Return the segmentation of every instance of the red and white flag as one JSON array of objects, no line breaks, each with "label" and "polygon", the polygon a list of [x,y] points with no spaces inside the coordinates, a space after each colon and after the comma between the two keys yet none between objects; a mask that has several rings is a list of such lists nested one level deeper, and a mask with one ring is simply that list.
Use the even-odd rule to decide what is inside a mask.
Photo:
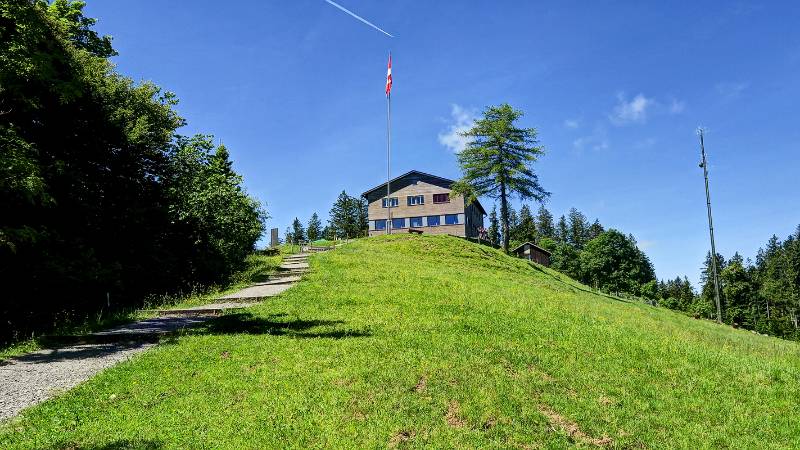
[{"label": "red and white flag", "polygon": [[387,96],[387,98],[390,94],[391,89],[392,85],[392,67],[391,54],[390,52],[389,56],[387,72],[386,85],[385,91]]}]

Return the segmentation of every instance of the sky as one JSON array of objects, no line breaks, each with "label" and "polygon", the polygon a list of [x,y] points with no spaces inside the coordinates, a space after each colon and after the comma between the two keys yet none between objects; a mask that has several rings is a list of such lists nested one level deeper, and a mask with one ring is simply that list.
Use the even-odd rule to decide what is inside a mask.
[{"label": "sky", "polygon": [[[705,127],[717,250],[727,258],[737,251],[751,259],[774,233],[783,239],[800,224],[800,123],[797,112],[800,90],[800,2],[535,2],[531,1],[459,2],[337,0],[343,6],[393,35],[392,39],[322,0],[210,2],[168,2],[149,0],[88,1],[85,14],[99,19],[96,30],[113,36],[118,71],[136,80],[150,80],[179,96],[178,112],[188,121],[180,134],[209,133],[227,146],[249,193],[261,200],[270,216],[267,226],[284,230],[296,216],[306,223],[314,211],[324,219],[342,189],[355,196],[386,180],[386,100],[384,92],[387,54],[393,52],[392,126],[392,175],[414,169],[453,179],[460,177],[455,153],[464,143],[458,135],[485,107],[506,102],[526,113],[519,125],[536,128],[546,152],[534,166],[544,188],[552,193],[546,205],[557,218],[574,206],[592,220],[634,235],[661,279],[686,275],[696,285],[709,243],[704,189],[696,127]],[[481,200],[488,210],[494,201]]]}]

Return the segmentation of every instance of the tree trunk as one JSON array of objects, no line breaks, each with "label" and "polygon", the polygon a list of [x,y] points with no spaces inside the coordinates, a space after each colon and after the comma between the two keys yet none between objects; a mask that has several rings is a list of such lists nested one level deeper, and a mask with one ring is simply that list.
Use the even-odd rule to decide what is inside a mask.
[{"label": "tree trunk", "polygon": [[508,213],[508,205],[506,187],[505,183],[501,181],[500,185],[501,189],[501,207],[502,233],[503,249],[505,253],[509,253],[509,229],[510,227]]}]

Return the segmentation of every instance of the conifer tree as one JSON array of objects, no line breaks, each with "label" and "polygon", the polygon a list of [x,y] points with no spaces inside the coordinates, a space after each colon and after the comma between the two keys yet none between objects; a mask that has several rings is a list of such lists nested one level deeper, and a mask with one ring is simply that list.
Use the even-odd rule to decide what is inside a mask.
[{"label": "conifer tree", "polygon": [[354,231],[354,236],[361,237],[366,236],[368,229],[368,204],[365,198],[360,197],[358,198],[353,198],[355,205],[357,209],[357,218],[356,227]]},{"label": "conifer tree", "polygon": [[513,206],[509,205],[508,208],[508,228],[509,242],[518,240],[517,235],[519,220],[517,213]]},{"label": "conifer tree", "polygon": [[299,243],[305,240],[305,231],[301,221],[297,218],[295,218],[292,224],[292,235],[294,243]]},{"label": "conifer tree", "polygon": [[342,191],[330,211],[329,216],[329,225],[334,235],[338,238],[352,238],[362,236],[367,228],[367,205],[365,199],[352,197],[348,195],[345,191]]},{"label": "conifer tree", "polygon": [[566,218],[563,214],[559,219],[559,220],[556,226],[555,235],[555,239],[559,242],[568,243],[569,229]]},{"label": "conifer tree", "polygon": [[509,202],[510,197],[515,196],[522,200],[533,199],[542,202],[551,194],[542,188],[532,166],[539,156],[544,153],[544,148],[538,145],[536,128],[518,128],[515,123],[524,114],[507,104],[489,107],[483,112],[483,117],[475,121],[473,127],[461,135],[469,140],[465,148],[458,155],[459,164],[464,176],[453,185],[453,192],[464,196],[470,202],[483,195],[500,201],[500,217],[502,225],[503,250],[508,252],[510,236]]},{"label": "conifer tree", "polygon": [[[715,299],[715,294],[711,256],[711,252],[707,252],[705,263],[701,271],[701,288],[697,303],[693,306],[693,311],[696,315],[708,318],[713,318],[716,312]],[[717,268],[719,274],[726,268],[726,261],[722,255],[717,254]],[[720,301],[723,306],[723,316],[725,302],[724,295],[724,291],[720,288]]]},{"label": "conifer tree", "polygon": [[569,230],[566,241],[578,249],[582,249],[588,239],[589,233],[589,226],[586,217],[574,207],[569,210],[568,219]]},{"label": "conifer tree", "polygon": [[602,234],[605,230],[601,223],[596,219],[589,228],[588,233],[587,240],[591,240]]},{"label": "conifer tree", "polygon": [[492,210],[489,216],[489,223],[488,234],[490,243],[495,246],[500,246],[500,229],[496,205],[492,209]]},{"label": "conifer tree", "polygon": [[555,238],[555,228],[552,215],[542,204],[539,208],[537,213],[536,224],[537,231],[540,238],[548,238],[552,239]]},{"label": "conifer tree", "polygon": [[516,239],[521,242],[535,242],[537,239],[537,232],[534,218],[528,205],[524,204],[520,210],[519,217],[519,221],[516,228]]},{"label": "conifer tree", "polygon": [[317,240],[322,237],[322,233],[321,229],[322,225],[320,220],[316,212],[314,212],[311,217],[308,224],[307,233],[308,240],[312,242]]}]

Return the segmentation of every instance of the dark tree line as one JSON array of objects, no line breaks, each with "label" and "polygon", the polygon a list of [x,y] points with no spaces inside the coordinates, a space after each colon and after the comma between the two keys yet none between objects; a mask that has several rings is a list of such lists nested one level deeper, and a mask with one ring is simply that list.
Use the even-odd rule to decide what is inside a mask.
[{"label": "dark tree line", "polygon": [[65,319],[79,319],[109,307],[138,306],[146,294],[172,292],[196,285],[225,281],[242,263],[263,231],[264,210],[243,191],[241,177],[233,171],[227,148],[214,146],[210,136],[182,137],[175,133],[185,122],[174,109],[177,99],[151,82],[136,83],[117,72],[107,58],[115,54],[109,37],[97,35],[91,28],[95,21],[82,15],[83,2],[10,0],[0,3],[0,197],[0,282],[3,286],[3,300],[0,306],[0,343],[48,328]]},{"label": "dark tree line", "polygon": [[[614,229],[606,230],[599,221],[589,222],[583,213],[574,208],[554,222],[554,217],[544,206],[540,206],[535,215],[528,205],[523,205],[518,212],[509,206],[509,239],[511,249],[525,242],[532,242],[551,252],[551,267],[597,289],[615,293],[623,293],[651,298],[657,297],[657,285],[653,266],[645,254],[638,248],[632,235],[626,235]],[[488,239],[495,245],[500,245],[501,237],[495,206],[489,215]]]},{"label": "dark tree line", "polygon": [[[725,323],[767,334],[794,339],[800,339],[800,254],[800,225],[795,232],[782,241],[776,236],[771,237],[764,248],[759,249],[754,262],[736,253],[727,261],[721,254],[716,254],[719,271],[720,295],[722,306],[722,318]],[[704,263],[701,278],[701,289],[699,295],[694,295],[688,280],[676,280],[659,283],[660,305],[687,312],[695,316],[712,319],[716,313],[710,251]]]}]

